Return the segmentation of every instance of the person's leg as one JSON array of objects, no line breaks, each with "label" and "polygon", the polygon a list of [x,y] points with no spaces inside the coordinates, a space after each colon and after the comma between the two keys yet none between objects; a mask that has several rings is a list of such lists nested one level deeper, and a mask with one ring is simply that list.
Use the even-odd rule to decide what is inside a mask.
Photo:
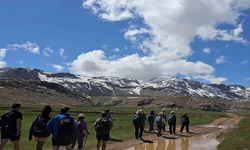
[{"label": "person's leg", "polygon": [[75,137],[73,137],[72,142],[71,148],[74,149],[75,143],[76,145],[77,138]]},{"label": "person's leg", "polygon": [[81,150],[83,146],[84,137],[80,138],[78,138],[78,149]]},{"label": "person's leg", "polygon": [[106,143],[108,142],[103,140],[102,143],[102,150],[106,150]]},{"label": "person's leg", "polygon": [[20,149],[19,140],[15,141],[12,141],[13,145],[13,150],[19,150]]},{"label": "person's leg", "polygon": [[72,150],[71,145],[72,147],[71,143],[70,145],[66,145],[65,148],[67,150]]},{"label": "person's leg", "polygon": [[140,127],[139,138],[143,139],[142,138],[142,137],[144,130],[144,125],[141,125]]},{"label": "person's leg", "polygon": [[174,123],[173,126],[173,133],[176,134],[176,123]]},{"label": "person's leg", "polygon": [[59,145],[57,140],[56,139],[52,139],[52,142],[53,150],[58,150],[59,149]]},{"label": "person's leg", "polygon": [[169,124],[169,131],[171,135],[172,133],[172,124]]},{"label": "person's leg", "polygon": [[137,124],[135,127],[135,136],[137,140],[138,138],[139,126]]},{"label": "person's leg", "polygon": [[189,133],[189,124],[186,124],[186,132]]},{"label": "person's leg", "polygon": [[9,140],[10,139],[1,139],[0,150],[3,150],[5,146]]},{"label": "person's leg", "polygon": [[164,122],[162,129],[163,127],[163,131],[167,131],[165,130],[166,128],[166,124]]},{"label": "person's leg", "polygon": [[97,150],[99,150],[101,145],[101,140],[98,140],[97,143]]},{"label": "person's leg", "polygon": [[36,150],[42,150],[43,148],[44,142],[37,141]]},{"label": "person's leg", "polygon": [[183,122],[180,129],[181,134],[183,130],[185,125]]},{"label": "person's leg", "polygon": [[53,146],[53,150],[59,150],[59,146]]}]

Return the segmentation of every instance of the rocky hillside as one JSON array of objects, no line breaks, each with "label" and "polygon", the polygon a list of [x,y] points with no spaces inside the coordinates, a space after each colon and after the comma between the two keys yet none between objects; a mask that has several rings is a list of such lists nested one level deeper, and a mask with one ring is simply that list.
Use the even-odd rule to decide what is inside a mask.
[{"label": "rocky hillside", "polygon": [[132,78],[106,77],[96,77],[78,76],[68,73],[51,73],[45,72],[41,70],[36,69],[18,68],[2,68],[0,71],[0,79],[22,79],[54,84],[61,88],[62,86],[66,90],[78,95],[85,97],[88,96],[149,96],[178,96],[199,97],[218,98],[238,100],[243,99],[250,99],[250,89],[240,85],[209,84],[205,84],[200,82],[187,79],[183,79],[175,77],[168,76],[160,78],[154,78],[148,81],[143,81]]}]

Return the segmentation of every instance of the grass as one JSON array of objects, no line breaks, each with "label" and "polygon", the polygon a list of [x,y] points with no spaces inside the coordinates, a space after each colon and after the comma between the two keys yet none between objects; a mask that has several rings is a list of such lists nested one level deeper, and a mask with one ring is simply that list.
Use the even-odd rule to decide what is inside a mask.
[{"label": "grass", "polygon": [[227,134],[226,134],[225,138],[222,142],[218,147],[219,150],[237,150],[235,149],[242,150],[246,150],[250,148],[250,128],[250,115],[249,113],[245,114],[247,113],[243,114],[240,115],[242,115],[246,116],[245,117],[240,123],[238,127],[231,132]]},{"label": "grass", "polygon": [[[112,107],[110,108],[113,113],[114,122],[114,126],[111,132],[111,137],[118,140],[124,140],[134,138],[134,129],[132,123],[133,113],[139,108],[132,107],[128,108],[128,107]],[[96,144],[95,133],[93,125],[94,121],[100,116],[100,111],[107,109],[106,107],[77,107],[71,110],[72,117],[76,117],[80,112],[84,112],[89,128],[91,134],[89,135],[86,146],[87,149],[93,148]],[[38,109],[32,109],[23,109],[22,134],[20,142],[21,149],[26,150],[31,150],[35,149],[35,141],[28,141],[28,134],[30,126],[32,122],[36,117],[39,113]],[[221,112],[211,112],[188,110],[175,110],[178,119],[183,112],[188,113],[191,122],[191,126],[199,124],[206,124],[218,118],[226,116]],[[45,145],[45,149],[51,149],[51,142],[50,137]],[[12,145],[9,142],[5,150],[10,150]],[[152,108],[145,108],[145,113],[149,113]],[[154,108],[155,112],[159,112],[161,110],[158,108]],[[0,112],[2,113],[7,110],[1,109]],[[53,112],[52,115],[56,115],[56,112]],[[180,124],[180,121],[178,120],[177,124]],[[170,112],[170,110],[166,110],[166,112]],[[147,124],[146,127],[147,129]]]}]

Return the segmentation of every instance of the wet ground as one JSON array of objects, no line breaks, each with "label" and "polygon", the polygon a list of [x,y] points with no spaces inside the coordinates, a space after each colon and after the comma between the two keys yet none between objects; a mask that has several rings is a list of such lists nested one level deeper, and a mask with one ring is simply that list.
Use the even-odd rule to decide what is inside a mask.
[{"label": "wet ground", "polygon": [[131,139],[131,140],[120,142],[109,144],[107,147],[108,150],[216,150],[225,133],[228,132],[234,128],[235,128],[242,118],[238,116],[233,114],[229,114],[230,118],[221,118],[216,120],[212,123],[207,125],[199,126],[194,126],[190,128],[191,133],[178,133],[175,135],[171,135],[167,132],[164,132],[162,137],[157,137],[156,134],[150,134],[147,136],[142,140]]}]

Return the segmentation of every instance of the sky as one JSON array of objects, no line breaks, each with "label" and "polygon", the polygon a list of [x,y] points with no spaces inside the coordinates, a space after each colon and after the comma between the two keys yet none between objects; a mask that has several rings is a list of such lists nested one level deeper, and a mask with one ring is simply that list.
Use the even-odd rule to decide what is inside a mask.
[{"label": "sky", "polygon": [[241,84],[250,88],[250,0],[244,0],[140,0],[28,0],[0,0],[0,68],[9,67],[37,68],[49,72],[67,72],[89,76],[107,76],[130,77],[142,80],[147,80],[154,77],[175,76],[201,81],[207,83]]}]

